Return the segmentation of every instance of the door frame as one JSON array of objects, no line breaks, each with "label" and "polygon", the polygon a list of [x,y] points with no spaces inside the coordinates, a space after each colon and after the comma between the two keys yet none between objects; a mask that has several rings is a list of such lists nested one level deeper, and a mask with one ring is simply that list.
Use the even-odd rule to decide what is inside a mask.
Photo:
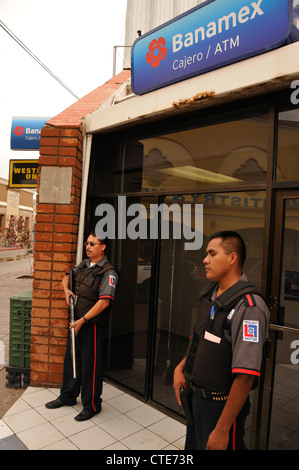
[{"label": "door frame", "polygon": [[299,189],[282,189],[275,192],[274,199],[275,213],[273,210],[274,218],[272,227],[273,231],[272,245],[269,254],[271,269],[269,269],[268,284],[268,291],[269,295],[268,299],[270,312],[269,335],[269,342],[265,357],[263,383],[261,384],[259,409],[260,409],[259,427],[258,438],[257,440],[259,449],[264,450],[268,448],[270,432],[274,378],[275,370],[276,348],[276,340],[277,332],[291,332],[299,335],[299,328],[293,328],[278,324],[277,320],[279,312],[279,299],[281,284],[283,246],[284,238],[283,238],[285,215],[285,199],[295,199],[299,198]]}]

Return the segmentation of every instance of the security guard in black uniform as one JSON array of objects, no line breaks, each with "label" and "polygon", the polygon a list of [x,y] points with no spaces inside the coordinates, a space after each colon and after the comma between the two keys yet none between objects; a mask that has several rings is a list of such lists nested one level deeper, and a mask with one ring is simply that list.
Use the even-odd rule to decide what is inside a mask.
[{"label": "security guard in black uniform", "polygon": [[245,420],[251,408],[248,397],[250,390],[255,387],[260,373],[264,343],[268,336],[269,311],[260,293],[247,279],[242,270],[246,255],[245,245],[240,235],[232,231],[221,231],[211,236],[207,248],[207,255],[204,261],[207,279],[213,281],[200,297],[197,318],[187,354],[174,371],[174,389],[178,403],[184,406],[187,417],[187,429],[185,450],[195,450],[212,449],[216,450],[235,449],[246,449],[243,441]]},{"label": "security guard in black uniform", "polygon": [[93,231],[89,236],[86,243],[86,252],[88,259],[84,261],[73,270],[74,280],[74,293],[69,288],[69,273],[66,274],[62,281],[66,300],[68,304],[71,295],[75,300],[75,322],[69,326],[75,329],[76,337],[76,378],[73,378],[73,366],[71,354],[71,342],[69,337],[65,356],[63,378],[60,395],[57,399],[46,404],[46,407],[51,409],[74,405],[81,390],[81,398],[84,409],[74,419],[78,421],[85,421],[101,411],[103,378],[103,362],[104,346],[107,335],[111,305],[115,297],[115,292],[118,280],[118,274],[116,270],[108,261],[105,255],[107,241],[101,241]]}]

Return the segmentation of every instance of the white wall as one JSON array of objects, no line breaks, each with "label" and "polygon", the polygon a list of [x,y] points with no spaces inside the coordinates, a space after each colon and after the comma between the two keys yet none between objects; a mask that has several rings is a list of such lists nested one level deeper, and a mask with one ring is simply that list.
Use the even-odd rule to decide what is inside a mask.
[{"label": "white wall", "polygon": [[[188,10],[204,2],[204,0],[127,0],[126,30],[125,37],[125,45],[131,46],[138,36],[137,31],[140,30],[145,33]],[[124,68],[130,68],[131,58],[131,49],[127,47],[124,51]]]}]

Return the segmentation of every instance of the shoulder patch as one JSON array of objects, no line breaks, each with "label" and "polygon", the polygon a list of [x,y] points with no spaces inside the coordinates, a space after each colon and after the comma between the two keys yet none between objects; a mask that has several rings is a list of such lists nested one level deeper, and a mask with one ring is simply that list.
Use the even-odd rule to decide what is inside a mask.
[{"label": "shoulder patch", "polygon": [[258,343],[259,341],[259,321],[255,321],[245,320],[243,322],[243,341],[250,342]]},{"label": "shoulder patch", "polygon": [[115,288],[116,282],[116,277],[112,275],[109,275],[109,286],[110,286]]}]

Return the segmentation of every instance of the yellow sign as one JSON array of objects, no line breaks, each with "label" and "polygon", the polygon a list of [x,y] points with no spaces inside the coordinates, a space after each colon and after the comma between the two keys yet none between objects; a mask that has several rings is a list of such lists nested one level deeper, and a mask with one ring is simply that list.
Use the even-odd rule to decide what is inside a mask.
[{"label": "yellow sign", "polygon": [[37,185],[38,160],[10,160],[9,178],[9,182],[8,186],[12,188],[35,188]]}]

